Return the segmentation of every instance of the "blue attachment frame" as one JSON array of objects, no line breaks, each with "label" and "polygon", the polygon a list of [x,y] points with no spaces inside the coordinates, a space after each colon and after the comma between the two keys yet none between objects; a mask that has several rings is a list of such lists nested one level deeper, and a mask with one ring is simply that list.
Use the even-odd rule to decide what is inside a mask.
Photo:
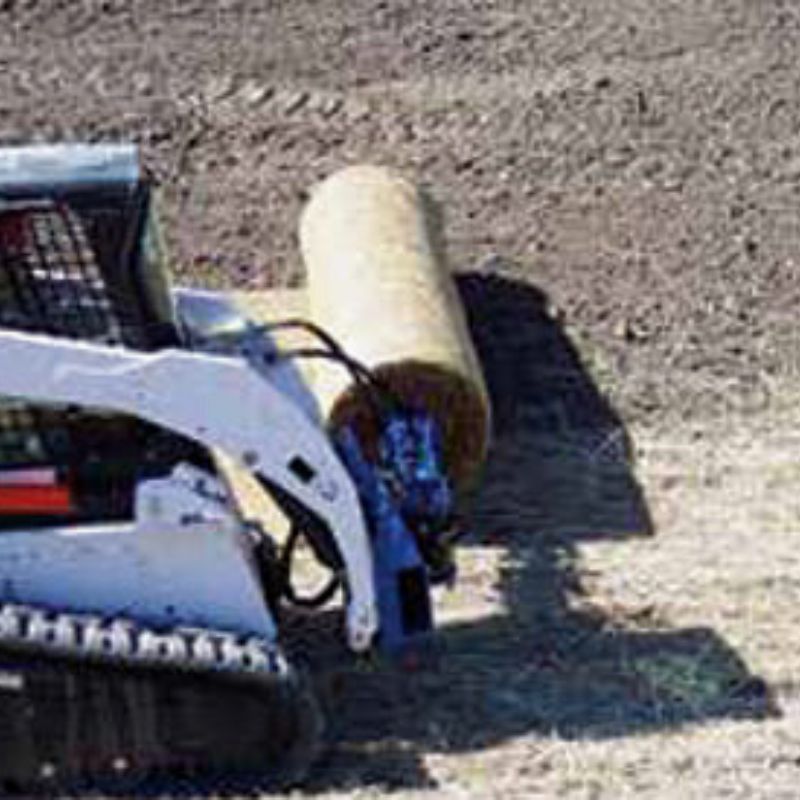
[{"label": "blue attachment frame", "polygon": [[438,525],[444,525],[451,517],[453,493],[441,467],[440,440],[435,422],[423,412],[390,415],[379,442],[379,466],[367,459],[353,430],[345,427],[336,437],[339,452],[357,488],[373,538],[374,575],[380,622],[380,647],[384,652],[395,653],[428,639],[434,628],[429,572],[415,534],[434,536]]}]

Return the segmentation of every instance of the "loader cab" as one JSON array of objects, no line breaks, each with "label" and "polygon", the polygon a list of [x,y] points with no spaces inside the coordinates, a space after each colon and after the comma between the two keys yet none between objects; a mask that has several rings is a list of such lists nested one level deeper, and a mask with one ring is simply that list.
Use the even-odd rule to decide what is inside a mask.
[{"label": "loader cab", "polygon": [[[47,146],[0,149],[0,327],[150,351],[180,345],[161,243],[153,213],[150,183],[140,172],[133,147]],[[194,442],[134,418],[87,408],[32,405],[23,398],[0,398],[0,528],[131,518],[136,481],[168,473],[178,461],[188,461],[213,472],[210,456]]]}]

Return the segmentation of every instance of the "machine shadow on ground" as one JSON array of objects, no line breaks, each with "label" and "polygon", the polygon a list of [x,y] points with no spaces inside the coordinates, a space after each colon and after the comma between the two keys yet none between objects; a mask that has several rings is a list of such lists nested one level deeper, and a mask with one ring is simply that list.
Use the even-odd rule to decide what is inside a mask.
[{"label": "machine shadow on ground", "polygon": [[[767,687],[720,636],[709,628],[672,629],[651,608],[625,609],[592,606],[577,552],[580,543],[654,535],[647,507],[631,467],[631,448],[621,420],[598,390],[560,325],[548,313],[547,297],[530,285],[498,274],[461,275],[459,286],[494,408],[494,444],[482,483],[467,505],[472,532],[464,546],[497,545],[502,551],[500,574],[487,568],[485,588],[498,591],[497,614],[440,628],[438,657],[414,672],[383,663],[355,665],[333,647],[328,663],[312,665],[330,723],[332,748],[313,775],[309,792],[377,783],[384,789],[436,786],[424,763],[425,754],[475,752],[531,733],[573,739],[625,737],[718,718],[762,718],[775,713]],[[477,591],[472,584],[455,591]]]}]

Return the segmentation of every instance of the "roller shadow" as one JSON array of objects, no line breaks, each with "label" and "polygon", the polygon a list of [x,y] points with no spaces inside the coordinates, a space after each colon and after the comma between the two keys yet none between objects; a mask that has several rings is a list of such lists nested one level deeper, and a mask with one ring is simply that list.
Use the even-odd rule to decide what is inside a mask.
[{"label": "roller shadow", "polygon": [[467,507],[473,531],[465,546],[496,545],[503,549],[499,588],[502,611],[491,617],[441,627],[439,658],[414,672],[380,662],[356,665],[340,649],[323,665],[311,665],[331,723],[332,749],[308,788],[311,793],[343,785],[380,784],[383,789],[435,786],[423,763],[426,753],[476,751],[528,733],[575,738],[624,737],[717,718],[762,718],[775,713],[765,682],[750,673],[740,656],[711,628],[671,629],[657,619],[653,609],[622,610],[593,607],[588,603],[576,547],[583,542],[652,535],[652,527],[646,504],[631,467],[631,448],[621,420],[599,392],[560,325],[548,313],[547,297],[531,285],[492,274],[467,274],[458,283],[494,405],[495,440],[483,480]]}]

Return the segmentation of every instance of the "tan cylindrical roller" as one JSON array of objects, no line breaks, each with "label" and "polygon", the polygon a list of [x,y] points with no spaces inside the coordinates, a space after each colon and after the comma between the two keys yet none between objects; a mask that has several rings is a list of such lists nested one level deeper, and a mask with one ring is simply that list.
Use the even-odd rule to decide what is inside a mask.
[{"label": "tan cylindrical roller", "polygon": [[[317,187],[301,219],[300,240],[307,271],[311,319],[331,333],[350,354],[371,369],[397,394],[413,406],[427,408],[438,421],[443,434],[446,466],[451,477],[460,485],[470,481],[485,457],[490,425],[490,411],[485,385],[468,331],[460,301],[445,262],[435,210],[429,197],[394,171],[374,166],[354,166],[336,173]],[[332,427],[350,422],[369,443],[374,437],[373,418],[368,401],[344,370],[320,367],[315,373],[315,390]]]}]

